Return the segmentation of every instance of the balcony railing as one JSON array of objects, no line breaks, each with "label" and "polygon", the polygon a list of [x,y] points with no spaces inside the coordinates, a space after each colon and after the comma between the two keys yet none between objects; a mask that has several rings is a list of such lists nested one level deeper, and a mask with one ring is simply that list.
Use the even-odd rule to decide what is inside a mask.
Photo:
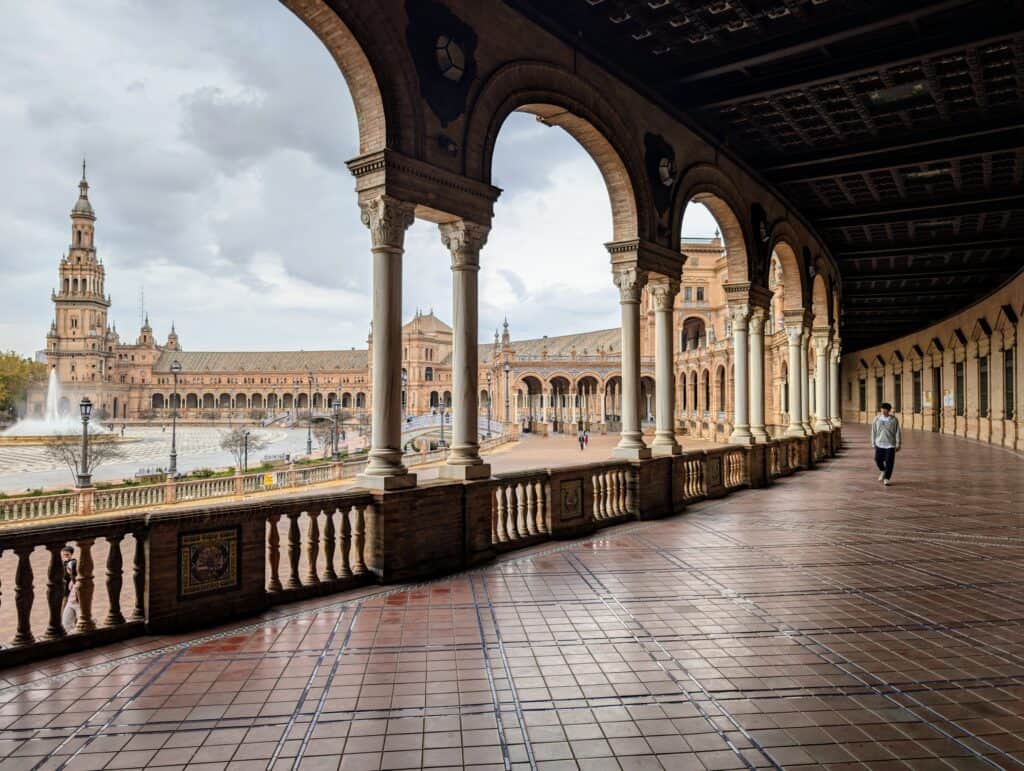
[{"label": "balcony railing", "polygon": [[[276,604],[352,589],[370,583],[423,579],[482,563],[505,551],[553,539],[576,537],[625,521],[653,519],[681,512],[691,502],[727,495],[738,489],[763,487],[776,478],[814,465],[837,452],[840,432],[836,429],[809,437],[786,438],[752,446],[729,446],[642,461],[616,461],[504,474],[484,480],[432,484],[408,491],[380,492],[326,488],[291,491],[271,498],[209,502],[163,509],[151,492],[110,491],[96,507],[136,504],[131,513],[96,513],[9,522],[0,526],[0,575],[15,577],[0,596],[0,667],[77,650],[143,633],[177,632],[263,611]],[[77,561],[75,613],[67,614],[62,550],[71,545]],[[306,484],[314,484],[322,472],[315,467],[299,472]],[[48,506],[72,509],[67,496],[54,496]],[[295,473],[286,469],[269,475],[275,479]],[[197,486],[191,495],[216,492]],[[229,485],[239,484],[240,478],[226,478]],[[224,480],[202,480],[219,486]]]}]

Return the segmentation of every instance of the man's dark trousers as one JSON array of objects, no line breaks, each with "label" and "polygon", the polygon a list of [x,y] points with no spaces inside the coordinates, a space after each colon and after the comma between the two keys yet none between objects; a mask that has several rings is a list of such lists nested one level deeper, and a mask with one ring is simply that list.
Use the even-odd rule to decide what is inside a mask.
[{"label": "man's dark trousers", "polygon": [[875,447],[875,461],[877,466],[880,471],[884,471],[884,479],[890,479],[893,471],[896,452],[896,448],[883,448]]}]

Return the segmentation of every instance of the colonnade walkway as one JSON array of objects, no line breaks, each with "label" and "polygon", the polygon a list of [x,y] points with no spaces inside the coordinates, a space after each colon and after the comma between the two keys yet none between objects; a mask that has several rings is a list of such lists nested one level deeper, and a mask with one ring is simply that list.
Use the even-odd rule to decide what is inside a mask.
[{"label": "colonnade walkway", "polygon": [[590,538],[516,552],[487,567],[418,585],[365,590],[278,608],[254,621],[187,636],[140,639],[0,673],[0,768],[376,769],[380,768],[709,769],[800,766],[903,768],[1015,767],[1024,763],[1024,459],[1009,452],[945,436],[907,431],[891,488],[878,483],[864,426],[845,426],[845,452],[816,470],[781,479],[772,486],[699,503],[671,519],[622,525]]}]

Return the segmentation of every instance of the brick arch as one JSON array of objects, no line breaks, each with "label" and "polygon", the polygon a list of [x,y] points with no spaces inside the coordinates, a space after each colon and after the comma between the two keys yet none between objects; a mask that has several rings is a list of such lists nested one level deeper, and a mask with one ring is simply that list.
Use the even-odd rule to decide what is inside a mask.
[{"label": "brick arch", "polygon": [[322,42],[338,66],[346,82],[354,104],[359,131],[359,154],[363,155],[388,148],[396,149],[408,155],[417,155],[423,134],[421,118],[414,95],[418,93],[414,77],[415,68],[404,47],[394,43],[395,39],[404,39],[402,33],[380,10],[375,3],[366,3],[359,0],[308,0],[281,0]]},{"label": "brick arch", "polygon": [[691,201],[705,205],[719,225],[726,251],[729,283],[748,281],[751,274],[749,262],[751,251],[747,246],[750,242],[745,224],[749,208],[733,182],[719,169],[713,165],[701,163],[688,167],[682,174],[673,199],[671,218],[671,244],[680,244],[683,214],[687,204]]},{"label": "brick arch", "polygon": [[801,261],[795,235],[789,227],[781,228],[777,226],[773,234],[773,240],[771,252],[777,256],[782,267],[784,292],[783,297],[783,310],[798,310],[806,308],[809,304],[806,299],[808,295],[806,278],[807,272]]},{"label": "brick arch", "polygon": [[831,324],[832,309],[830,299],[831,294],[824,275],[818,271],[812,280],[811,307],[813,315],[813,327],[823,327]]},{"label": "brick arch", "polygon": [[484,84],[470,109],[464,136],[466,176],[490,183],[494,150],[501,127],[511,111],[522,111],[536,115],[549,125],[559,126],[576,139],[595,162],[606,184],[612,212],[613,227],[612,240],[617,241],[650,237],[653,231],[654,211],[640,151],[642,144],[603,95],[584,81],[580,76],[548,63],[525,61],[506,65],[493,74]]}]

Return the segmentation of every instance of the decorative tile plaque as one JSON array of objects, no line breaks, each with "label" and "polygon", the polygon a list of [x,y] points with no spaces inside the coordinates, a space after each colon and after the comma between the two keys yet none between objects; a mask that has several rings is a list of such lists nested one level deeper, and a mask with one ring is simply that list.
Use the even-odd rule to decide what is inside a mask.
[{"label": "decorative tile plaque", "polygon": [[241,528],[237,527],[206,531],[179,533],[178,583],[180,599],[189,599],[213,593],[238,589],[240,585],[239,559]]},{"label": "decorative tile plaque", "polygon": [[560,493],[561,499],[560,516],[563,521],[582,517],[583,513],[583,479],[571,479],[569,480],[563,480],[560,485]]}]

